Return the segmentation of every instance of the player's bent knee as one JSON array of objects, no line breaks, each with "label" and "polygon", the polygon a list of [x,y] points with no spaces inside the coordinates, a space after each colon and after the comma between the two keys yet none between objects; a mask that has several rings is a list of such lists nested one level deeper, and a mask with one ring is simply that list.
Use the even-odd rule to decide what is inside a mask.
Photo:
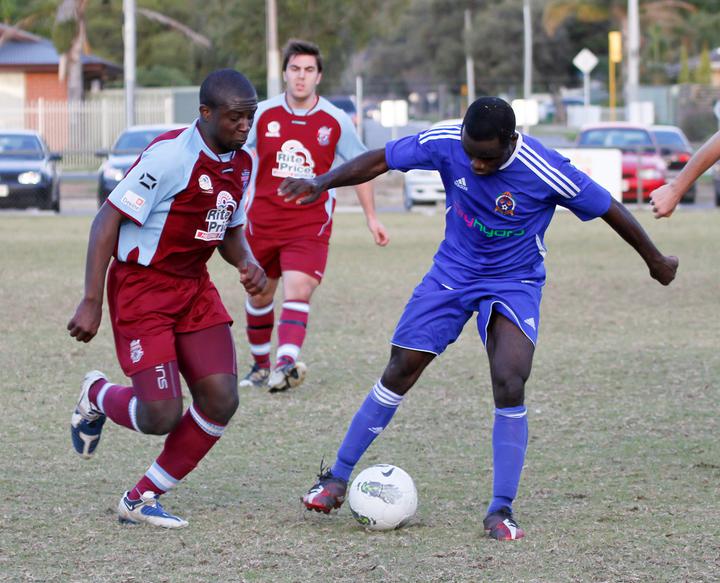
[{"label": "player's bent knee", "polygon": [[139,429],[145,434],[160,435],[165,435],[171,432],[177,425],[180,421],[182,416],[182,402],[176,403],[173,401],[163,401],[165,402],[142,403],[139,404],[137,415],[137,421]]},{"label": "player's bent knee", "polygon": [[233,382],[216,382],[204,379],[192,388],[193,398],[202,413],[212,420],[218,423],[225,424],[230,420],[236,411],[239,405],[239,398],[236,380]]},{"label": "player's bent knee", "polygon": [[493,379],[493,394],[496,407],[501,408],[514,407],[524,405],[525,380],[519,376],[507,378],[499,378]]}]

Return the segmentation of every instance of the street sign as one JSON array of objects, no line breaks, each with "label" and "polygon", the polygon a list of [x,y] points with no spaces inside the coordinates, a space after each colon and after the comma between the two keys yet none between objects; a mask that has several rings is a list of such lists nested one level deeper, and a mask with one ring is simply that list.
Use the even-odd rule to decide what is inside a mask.
[{"label": "street sign", "polygon": [[598,63],[598,59],[588,48],[583,48],[574,58],[572,62],[583,74],[588,74],[595,68]]}]

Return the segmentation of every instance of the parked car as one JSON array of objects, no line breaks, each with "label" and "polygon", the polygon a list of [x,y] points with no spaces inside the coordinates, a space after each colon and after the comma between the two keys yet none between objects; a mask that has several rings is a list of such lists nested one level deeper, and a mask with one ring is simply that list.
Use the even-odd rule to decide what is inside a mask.
[{"label": "parked car", "polygon": [[620,149],[622,153],[622,202],[638,202],[638,188],[640,189],[643,201],[648,202],[651,192],[666,183],[666,165],[661,155],[658,145],[649,129],[645,126],[620,122],[607,122],[583,127],[578,135],[577,146],[591,148],[613,148]]},{"label": "parked car", "polygon": [[[650,129],[660,149],[660,153],[665,161],[667,168],[667,179],[668,181],[676,177],[685,166],[691,157],[693,152],[692,148],[682,129],[676,126],[666,125],[653,125]],[[694,203],[696,198],[696,187],[694,183],[683,197],[681,202],[686,203]]]},{"label": "parked car", "polygon": [[122,179],[144,149],[158,136],[168,131],[182,126],[164,124],[166,125],[143,125],[133,126],[123,131],[109,151],[99,151],[95,154],[100,157],[107,157],[106,161],[100,166],[98,180],[98,205],[101,206],[115,187]]},{"label": "parked car", "polygon": [[2,130],[0,134],[0,208],[26,208],[31,207],[59,211],[60,204],[59,183],[59,172],[56,162],[63,158],[58,154],[51,152],[38,132],[27,130],[18,130],[8,131]]},{"label": "parked car", "polygon": [[[413,169],[404,173],[403,197],[403,203],[406,210],[410,210],[414,205],[431,204],[445,200],[445,189],[439,173],[434,170],[425,170]],[[444,126],[457,125],[462,123],[462,119],[447,119],[439,122],[430,127],[431,130]]]}]

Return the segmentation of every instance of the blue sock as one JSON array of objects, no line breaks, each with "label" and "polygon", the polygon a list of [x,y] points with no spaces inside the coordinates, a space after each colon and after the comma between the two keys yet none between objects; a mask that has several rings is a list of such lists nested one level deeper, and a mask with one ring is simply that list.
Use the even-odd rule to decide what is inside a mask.
[{"label": "blue sock", "polygon": [[333,476],[348,480],[356,464],[375,438],[380,434],[390,421],[404,396],[392,392],[383,386],[379,379],[353,418],[337,454],[336,460],[331,469]]},{"label": "blue sock", "polygon": [[528,438],[528,432],[527,409],[523,406],[504,408],[496,408],[492,438],[493,446],[493,497],[487,510],[488,514],[499,510],[505,506],[512,512],[512,502],[516,496],[526,453]]}]

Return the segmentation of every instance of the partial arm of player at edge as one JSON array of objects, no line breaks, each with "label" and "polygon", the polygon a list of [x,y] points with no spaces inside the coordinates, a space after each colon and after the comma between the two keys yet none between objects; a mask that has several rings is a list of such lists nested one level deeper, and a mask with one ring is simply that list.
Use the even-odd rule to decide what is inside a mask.
[{"label": "partial arm of player at edge", "polygon": [[247,242],[243,226],[239,226],[227,229],[223,240],[218,249],[221,255],[226,262],[237,268],[240,274],[240,281],[249,295],[255,295],[261,292],[264,288],[267,282],[266,276],[264,271],[255,258]]},{"label": "partial arm of player at edge", "polygon": [[366,183],[355,185],[356,194],[365,216],[367,225],[373,237],[375,243],[380,246],[386,246],[389,242],[389,236],[385,227],[377,218],[375,208],[374,187],[371,181]]},{"label": "partial arm of player at edge", "polygon": [[296,200],[296,204],[308,204],[316,200],[322,193],[331,188],[359,185],[369,181],[389,170],[385,157],[385,149],[377,149],[368,151],[324,174],[309,180],[305,179],[287,178],[282,182],[278,190],[278,195],[284,197],[285,202]]},{"label": "partial arm of player at edge", "polygon": [[123,217],[114,207],[106,203],[101,207],[92,223],[89,239],[86,262],[85,275],[85,287],[84,296],[67,326],[71,336],[82,342],[88,343],[97,333],[101,322],[106,272],[117,242],[120,223]]},{"label": "partial arm of player at edge", "polygon": [[679,262],[677,257],[664,255],[658,250],[642,227],[623,204],[613,199],[610,208],[601,218],[611,227],[629,244],[634,248],[647,264],[652,278],[664,285],[668,285],[675,277]]},{"label": "partial arm of player at edge", "polygon": [[713,135],[691,158],[675,179],[655,190],[651,194],[651,204],[656,218],[670,217],[684,194],[696,180],[716,162],[720,159],[720,131]]}]

